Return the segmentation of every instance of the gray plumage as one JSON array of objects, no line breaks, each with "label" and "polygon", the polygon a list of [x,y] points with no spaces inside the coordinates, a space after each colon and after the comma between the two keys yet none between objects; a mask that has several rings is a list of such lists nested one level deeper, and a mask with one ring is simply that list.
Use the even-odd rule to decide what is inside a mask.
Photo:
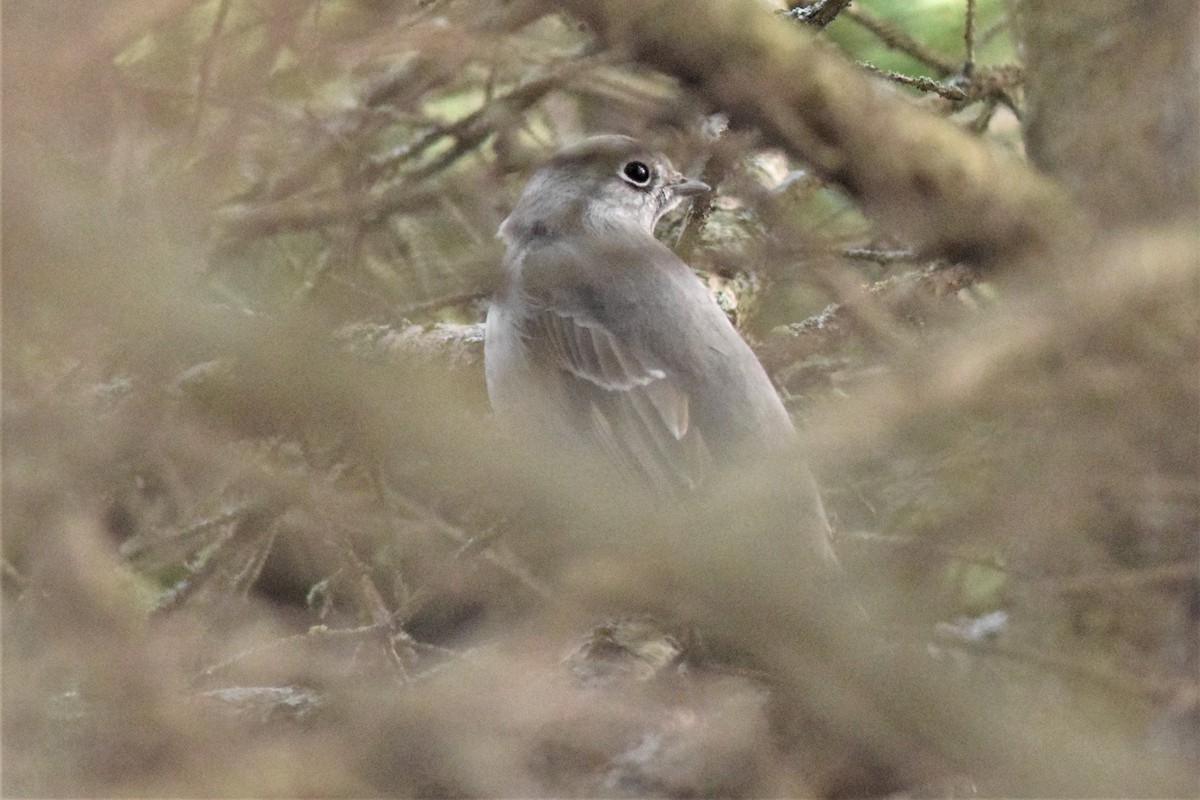
[{"label": "gray plumage", "polygon": [[721,466],[793,440],[791,420],[761,365],[697,276],[673,252],[652,236],[656,222],[683,197],[707,191],[706,184],[682,177],[665,158],[625,136],[597,136],[561,152],[536,173],[498,232],[505,244],[505,283],[488,310],[485,344],[486,386],[497,417],[509,427],[544,435],[552,441],[599,451],[638,479],[666,489],[695,486]]}]

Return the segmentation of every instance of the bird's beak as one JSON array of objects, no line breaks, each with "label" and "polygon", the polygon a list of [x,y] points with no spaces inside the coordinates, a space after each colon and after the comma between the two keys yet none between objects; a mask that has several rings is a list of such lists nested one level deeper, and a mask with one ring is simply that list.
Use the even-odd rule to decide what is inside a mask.
[{"label": "bird's beak", "polygon": [[671,190],[676,196],[685,197],[707,193],[711,191],[711,187],[703,181],[693,179],[681,178],[679,182],[671,185]]}]

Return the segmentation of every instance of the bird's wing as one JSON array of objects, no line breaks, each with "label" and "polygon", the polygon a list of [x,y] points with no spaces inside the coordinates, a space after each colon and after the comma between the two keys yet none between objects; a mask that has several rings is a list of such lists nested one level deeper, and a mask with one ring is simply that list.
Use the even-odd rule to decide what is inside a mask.
[{"label": "bird's wing", "polygon": [[533,295],[530,300],[535,312],[524,319],[521,332],[528,352],[541,373],[559,388],[560,411],[568,417],[570,425],[614,462],[663,489],[695,486],[709,470],[711,459],[702,436],[690,418],[690,398],[653,355],[622,339],[595,314],[559,297]]}]

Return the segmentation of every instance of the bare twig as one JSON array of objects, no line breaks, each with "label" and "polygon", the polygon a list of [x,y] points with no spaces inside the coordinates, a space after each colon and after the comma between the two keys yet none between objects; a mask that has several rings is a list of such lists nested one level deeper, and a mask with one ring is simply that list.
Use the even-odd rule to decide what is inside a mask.
[{"label": "bare twig", "polygon": [[896,83],[928,92],[932,92],[953,102],[960,103],[969,99],[969,95],[963,89],[945,84],[922,76],[911,76],[878,67],[865,62],[859,62],[860,66],[870,73],[878,75]]},{"label": "bare twig", "polygon": [[383,500],[395,515],[405,514],[416,517],[462,547],[461,553],[476,553],[484,560],[521,584],[533,594],[546,601],[554,601],[557,597],[550,589],[534,576],[527,566],[512,553],[495,541],[488,540],[484,546],[478,547],[478,539],[431,511],[415,500],[389,488],[380,476],[375,479],[377,490],[381,492]]},{"label": "bare twig", "polygon": [[409,302],[390,308],[390,316],[395,319],[405,319],[426,314],[441,309],[466,306],[482,299],[488,295],[487,291],[477,290],[437,296],[423,300]]},{"label": "bare twig", "polygon": [[[936,265],[920,270],[915,270],[874,283],[861,292],[862,301],[829,304],[821,313],[779,329],[763,343],[759,350],[760,357],[771,373],[783,371],[800,361],[820,353],[835,352],[851,337],[888,341],[895,338],[892,324],[899,318],[915,323],[920,322],[920,314],[913,314],[913,307],[922,308],[920,301],[928,302],[952,295],[960,289],[971,285],[979,278],[974,271],[961,266]],[[906,253],[896,261],[907,261]]]},{"label": "bare twig", "polygon": [[736,163],[739,155],[724,143],[729,140],[723,138],[724,131],[713,141],[713,150],[704,166],[700,178],[714,190],[694,199],[685,219],[676,244],[676,251],[684,261],[689,261],[702,238],[704,227],[712,211],[717,189],[726,178]]},{"label": "bare twig", "polygon": [[846,16],[873,34],[889,47],[905,54],[931,69],[941,77],[952,75],[957,71],[955,64],[947,58],[929,48],[890,22],[859,8],[848,8],[845,12]]},{"label": "bare twig", "polygon": [[[390,620],[349,628],[330,628],[323,625],[314,626],[305,632],[275,639],[259,644],[254,645],[226,659],[204,668],[192,678],[197,683],[215,676],[230,669],[252,657],[258,657],[265,653],[286,648],[315,640],[353,641],[358,640],[378,640],[381,635],[387,636],[392,633]],[[433,650],[442,655],[452,653],[444,648],[435,648],[431,645],[425,645],[410,639],[405,639],[415,647]]]},{"label": "bare twig", "polygon": [[354,195],[343,192],[325,193],[309,198],[293,198],[267,203],[244,203],[224,207],[214,213],[214,221],[224,242],[264,237],[280,233],[308,230],[330,224],[371,220],[394,213],[417,210],[436,202],[439,192],[432,186],[411,186],[404,182],[395,182],[370,192]]},{"label": "bare twig", "polygon": [[347,222],[365,225],[394,213],[414,210],[438,203],[441,194],[436,187],[420,185],[422,181],[440,172],[477,147],[508,120],[515,118],[550,92],[599,63],[603,59],[585,59],[556,67],[547,75],[526,82],[458,121],[432,130],[412,144],[375,163],[375,168],[381,171],[394,171],[402,164],[413,160],[447,138],[455,140],[454,146],[431,162],[360,192],[327,192],[308,197],[283,199],[267,203],[243,203],[220,209],[215,215],[218,228],[225,240],[241,240]]},{"label": "bare twig", "polygon": [[920,255],[913,251],[900,249],[886,250],[862,247],[863,248],[845,248],[840,251],[841,256],[848,259],[875,263],[883,265],[904,262],[916,262],[920,260]]},{"label": "bare twig", "polygon": [[965,57],[961,74],[969,80],[973,75],[975,60],[975,18],[976,7],[975,0],[966,0],[966,6],[964,32],[964,47]]},{"label": "bare twig", "polygon": [[996,108],[999,106],[999,100],[992,98],[986,98],[981,106],[980,112],[970,124],[969,129],[976,133],[984,133],[987,129],[994,116]]},{"label": "bare twig", "polygon": [[817,0],[805,6],[796,5],[785,13],[799,21],[821,29],[828,26],[841,12],[849,7],[851,0]]},{"label": "bare twig", "polygon": [[[188,576],[178,582],[160,598],[154,613],[162,614],[177,607],[202,587],[210,577],[215,574],[220,566],[228,562],[232,546],[237,542],[249,543],[265,537],[273,539],[276,522],[282,510],[275,504],[255,503],[244,506],[237,518],[227,524],[226,530],[222,531],[215,542],[201,554],[199,562],[185,565],[189,571]],[[257,552],[252,560],[258,560]],[[244,563],[242,571],[247,569]]]}]

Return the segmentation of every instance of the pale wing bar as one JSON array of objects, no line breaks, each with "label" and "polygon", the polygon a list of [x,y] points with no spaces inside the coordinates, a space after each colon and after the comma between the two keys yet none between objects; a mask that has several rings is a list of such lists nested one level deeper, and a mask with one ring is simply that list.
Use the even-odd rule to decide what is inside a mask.
[{"label": "pale wing bar", "polygon": [[644,475],[660,487],[693,487],[707,474],[712,460],[699,432],[690,425],[688,395],[672,382],[666,372],[646,357],[624,348],[602,324],[545,308],[527,322],[526,341],[531,344],[543,341],[546,351],[534,355],[546,359],[563,374],[566,393],[573,403],[583,402],[589,419],[583,421],[609,457],[636,474]]}]

